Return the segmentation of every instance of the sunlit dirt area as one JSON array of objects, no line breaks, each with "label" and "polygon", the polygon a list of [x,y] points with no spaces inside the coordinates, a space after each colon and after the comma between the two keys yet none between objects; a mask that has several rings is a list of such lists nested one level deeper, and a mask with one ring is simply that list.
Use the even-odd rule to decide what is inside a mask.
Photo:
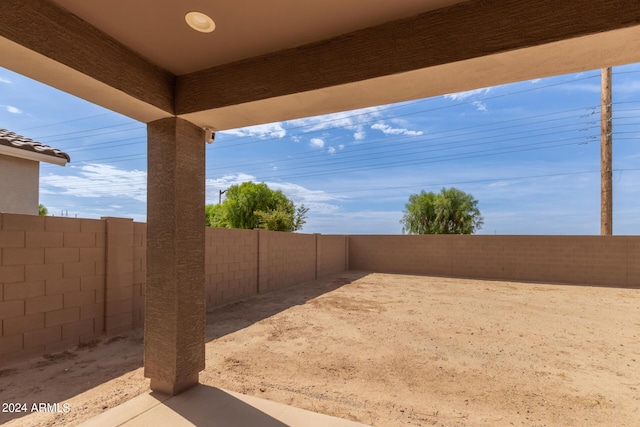
[{"label": "sunlit dirt area", "polygon": [[[208,315],[206,369],[199,378],[206,384],[376,426],[559,426],[611,425],[636,427],[640,422],[640,289],[631,289],[492,281],[354,272],[346,272],[337,276],[221,306]],[[0,422],[13,426],[75,425],[148,390],[148,381],[142,376],[142,332],[137,330],[125,336],[105,338],[66,352],[32,359],[0,368],[0,403],[26,404],[27,412],[0,412]],[[31,411],[33,403],[59,403],[57,413]]]}]

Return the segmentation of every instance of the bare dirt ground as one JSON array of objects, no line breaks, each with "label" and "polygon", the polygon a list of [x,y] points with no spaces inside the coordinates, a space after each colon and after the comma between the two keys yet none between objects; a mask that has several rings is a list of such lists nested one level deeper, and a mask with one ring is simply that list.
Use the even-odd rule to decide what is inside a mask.
[{"label": "bare dirt ground", "polygon": [[[207,370],[200,374],[203,383],[377,426],[415,425],[420,426],[640,426],[640,290],[346,272],[337,277],[263,295],[218,308],[208,315]],[[148,382],[142,375],[142,335],[138,330],[125,337],[104,338],[100,342],[51,357],[30,359],[0,370],[0,403],[67,402],[69,413],[0,414],[0,424],[33,426],[74,425],[148,390]]]}]

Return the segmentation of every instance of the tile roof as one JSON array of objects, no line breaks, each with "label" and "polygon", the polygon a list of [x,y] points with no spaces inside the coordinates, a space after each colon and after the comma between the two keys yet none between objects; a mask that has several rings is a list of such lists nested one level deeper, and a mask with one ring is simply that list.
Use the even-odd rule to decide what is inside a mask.
[{"label": "tile roof", "polygon": [[35,141],[4,129],[0,128],[0,145],[33,152],[63,159],[70,163],[70,156],[66,153],[59,150]]}]

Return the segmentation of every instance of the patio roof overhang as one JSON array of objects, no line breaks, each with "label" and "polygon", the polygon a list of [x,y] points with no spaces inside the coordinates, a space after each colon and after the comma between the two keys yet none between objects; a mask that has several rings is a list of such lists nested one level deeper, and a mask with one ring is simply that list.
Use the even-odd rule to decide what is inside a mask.
[{"label": "patio roof overhang", "polygon": [[[244,2],[220,1],[214,5],[198,0],[162,3],[151,0],[132,2],[117,0],[12,0],[4,2],[0,28],[0,65],[144,122],[176,115],[197,124],[219,130],[443,94],[499,84],[640,61],[640,2],[633,0],[574,0],[570,2],[517,0],[451,0],[375,2],[360,0],[350,2],[326,1],[298,3],[291,0],[270,1],[268,7],[253,5],[258,11],[252,14]],[[218,28],[210,34],[195,33],[184,22],[185,12],[200,9],[216,19]]]}]

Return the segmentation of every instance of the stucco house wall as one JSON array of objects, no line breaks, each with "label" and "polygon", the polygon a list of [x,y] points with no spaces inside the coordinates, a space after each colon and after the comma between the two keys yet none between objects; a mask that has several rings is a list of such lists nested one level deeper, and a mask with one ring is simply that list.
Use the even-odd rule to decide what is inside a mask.
[{"label": "stucco house wall", "polygon": [[39,162],[10,156],[0,155],[0,212],[7,213],[26,214],[37,215],[39,202]]},{"label": "stucco house wall", "polygon": [[41,161],[64,166],[70,161],[69,155],[61,151],[7,130],[0,128],[0,213],[6,213],[38,215],[39,197],[39,170]]}]

